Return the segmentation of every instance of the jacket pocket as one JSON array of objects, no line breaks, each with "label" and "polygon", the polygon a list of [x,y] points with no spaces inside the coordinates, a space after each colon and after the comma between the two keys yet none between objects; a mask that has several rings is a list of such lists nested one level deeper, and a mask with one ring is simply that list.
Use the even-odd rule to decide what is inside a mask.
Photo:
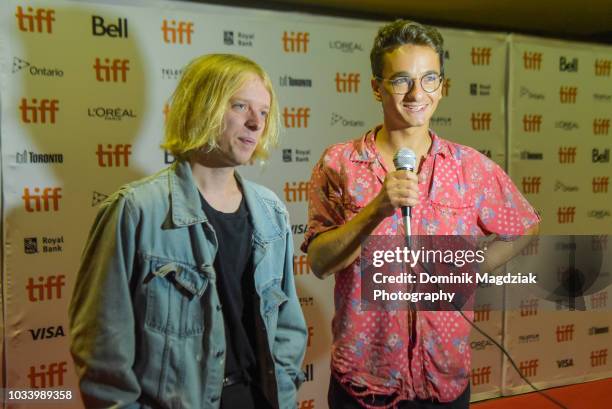
[{"label": "jacket pocket", "polygon": [[264,289],[261,294],[262,311],[268,334],[270,339],[274,339],[274,335],[276,331],[279,309],[283,303],[284,303],[289,299],[281,288],[280,283],[275,281],[269,286]]},{"label": "jacket pocket", "polygon": [[153,256],[146,256],[148,270],[143,284],[146,288],[146,301],[145,326],[155,331],[180,337],[199,336],[203,334],[205,327],[205,307],[202,303],[202,296],[208,287],[208,279],[198,271],[197,267],[187,264]]}]

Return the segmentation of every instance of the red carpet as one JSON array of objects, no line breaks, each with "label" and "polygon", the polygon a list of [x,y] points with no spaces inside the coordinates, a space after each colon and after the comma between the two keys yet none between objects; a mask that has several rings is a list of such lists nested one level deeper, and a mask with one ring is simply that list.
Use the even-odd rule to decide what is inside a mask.
[{"label": "red carpet", "polygon": [[[604,380],[590,382],[545,390],[545,392],[554,398],[559,401],[569,409],[612,409],[612,377]],[[537,393],[529,393],[521,395],[509,397],[493,399],[476,403],[470,405],[470,409],[559,409],[559,407]]]}]

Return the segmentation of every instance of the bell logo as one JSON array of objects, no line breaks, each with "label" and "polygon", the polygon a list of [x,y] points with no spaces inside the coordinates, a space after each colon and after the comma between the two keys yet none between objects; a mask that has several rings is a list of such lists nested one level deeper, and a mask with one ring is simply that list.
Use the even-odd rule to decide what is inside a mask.
[{"label": "bell logo", "polygon": [[34,9],[31,7],[27,7],[27,13],[24,12],[22,6],[17,6],[16,11],[17,24],[20,31],[43,33],[43,29],[48,34],[52,34],[53,23],[55,20],[55,11],[52,9],[44,9],[40,8]]},{"label": "bell logo", "polygon": [[293,107],[289,108],[285,107],[282,114],[284,122],[284,126],[287,128],[308,128],[308,120],[310,116],[310,108],[306,107],[299,107],[297,108]]},{"label": "bell logo", "polygon": [[607,304],[608,295],[606,290],[591,295],[591,307],[595,309],[604,308],[608,305]]},{"label": "bell logo", "polygon": [[30,388],[50,388],[64,385],[64,376],[67,372],[67,361],[62,361],[60,362],[55,362],[48,364],[43,364],[39,366],[37,371],[36,366],[30,366],[28,376],[27,374],[30,384]]},{"label": "bell logo", "polygon": [[[96,80],[100,82],[119,82],[117,81],[126,82],[127,80],[127,71],[129,71],[129,59],[113,59],[112,61],[108,58],[104,58],[104,64],[100,62],[100,58],[96,58],[95,63],[93,66],[96,76]],[[121,79],[119,79],[119,74],[121,74]]]},{"label": "bell logo", "polygon": [[447,97],[449,94],[449,90],[451,86],[451,82],[450,78],[447,78],[443,80],[442,87],[442,95],[443,97]]},{"label": "bell logo", "polygon": [[98,144],[96,153],[98,160],[98,167],[119,167],[123,166],[125,167],[129,166],[129,158],[131,154],[131,144],[120,144],[114,145],[108,144],[106,150],[104,149],[102,144]]},{"label": "bell logo", "polygon": [[92,15],[92,36],[107,36],[113,38],[128,38],[128,22],[127,18],[117,18],[117,24],[105,24],[104,17]]},{"label": "bell logo", "polygon": [[574,223],[574,219],[576,211],[576,207],[571,206],[568,206],[564,207],[559,207],[557,213],[558,219],[558,223],[561,224],[567,224]]},{"label": "bell logo", "polygon": [[190,45],[192,38],[191,36],[194,32],[194,26],[192,22],[186,21],[177,21],[173,20],[167,21],[169,20],[164,19],[161,28],[163,36],[163,42],[171,44],[186,44]]},{"label": "bell logo", "polygon": [[283,51],[289,53],[308,53],[309,36],[309,32],[298,32],[296,33],[284,31],[282,38]]},{"label": "bell logo", "polygon": [[491,121],[492,115],[490,112],[483,112],[479,113],[471,113],[471,126],[474,131],[486,131],[490,130]]},{"label": "bell logo", "polygon": [[490,304],[483,304],[478,306],[474,307],[474,322],[476,322],[489,321],[491,308]]},{"label": "bell logo", "polygon": [[523,177],[522,180],[522,188],[524,193],[527,194],[538,194],[540,190],[541,181],[541,177],[537,176],[532,176],[530,177]]},{"label": "bell logo", "polygon": [[559,147],[558,153],[558,157],[559,163],[564,164],[574,164],[575,162],[577,147]]},{"label": "bell logo", "polygon": [[285,182],[284,190],[285,196],[285,201],[289,203],[292,202],[302,202],[307,200],[309,186],[309,182],[299,181],[301,182]]},{"label": "bell logo", "polygon": [[311,345],[312,340],[314,336],[314,327],[312,326],[308,326],[307,333],[307,347],[310,347]]},{"label": "bell logo", "polygon": [[343,73],[341,74],[337,72],[335,77],[336,89],[337,93],[356,93],[359,91],[360,77],[360,73]]},{"label": "bell logo", "polygon": [[596,135],[608,135],[610,126],[610,119],[608,118],[597,118],[593,120],[593,133]]},{"label": "bell logo", "polygon": [[573,324],[569,324],[567,325],[558,325],[556,328],[556,339],[557,343],[564,342],[573,341],[574,326]]},{"label": "bell logo", "polygon": [[29,278],[26,287],[27,294],[29,302],[36,302],[45,301],[62,298],[62,289],[66,284],[65,280],[66,276],[64,275],[52,275],[45,277],[40,275],[37,279],[38,284],[35,284],[33,278]]},{"label": "bell logo", "polygon": [[563,104],[574,104],[576,103],[577,91],[577,87],[566,86],[562,86],[560,89],[560,102]]},{"label": "bell logo", "polygon": [[562,72],[578,72],[578,58],[574,58],[570,60],[566,57],[562,56],[559,61],[559,71]]},{"label": "bell logo", "polygon": [[481,48],[477,47],[472,47],[471,52],[471,59],[472,65],[490,65],[491,53],[491,48],[485,47]]},{"label": "bell logo", "polygon": [[608,191],[609,177],[593,177],[592,182],[592,189],[593,193],[608,193]]},{"label": "bell logo", "polygon": [[595,367],[607,365],[607,361],[608,349],[603,349],[599,350],[591,351],[590,358],[591,367]]},{"label": "bell logo", "polygon": [[22,198],[24,202],[24,207],[27,212],[38,212],[59,211],[59,202],[62,197],[61,194],[62,188],[56,187],[45,187],[42,194],[40,194],[40,188],[37,187],[33,189],[33,195],[30,191],[30,188],[26,187],[24,189]]},{"label": "bell logo", "polygon": [[539,246],[539,237],[535,236],[526,247],[521,250],[521,255],[524,256],[531,256],[536,255],[538,254]]},{"label": "bell logo", "polygon": [[519,368],[521,372],[524,377],[531,377],[536,376],[537,372],[537,369],[539,365],[539,360],[537,359],[532,359],[534,360],[521,361],[519,365]]},{"label": "bell logo", "polygon": [[542,57],[542,53],[525,51],[523,54],[523,66],[525,70],[532,70],[539,71],[541,68]]},{"label": "bell logo", "polygon": [[56,120],[56,114],[59,110],[59,100],[55,99],[51,100],[47,99],[43,99],[39,101],[35,98],[31,99],[30,104],[26,98],[22,98],[19,108],[21,112],[21,119],[23,123],[39,123],[44,124],[48,123],[55,124]]},{"label": "bell logo", "polygon": [[298,409],[315,409],[314,399],[307,399],[309,400],[305,400],[299,401],[298,405]]},{"label": "bell logo", "polygon": [[521,300],[520,307],[520,316],[523,317],[532,316],[536,316],[538,313],[538,299],[529,299],[527,300]]},{"label": "bell logo", "polygon": [[305,382],[309,382],[314,380],[314,364],[311,363],[306,365],[303,371],[305,376]]},{"label": "bell logo", "polygon": [[610,60],[600,59],[596,59],[594,64],[595,76],[605,76],[609,77],[611,72],[612,61]]},{"label": "bell logo", "polygon": [[525,114],[522,121],[523,123],[523,130],[526,132],[540,132],[540,129],[542,121],[542,115],[530,114]]},{"label": "bell logo", "polygon": [[294,275],[305,275],[310,273],[310,270],[308,264],[306,255],[302,255],[296,256],[294,254],[293,259],[293,267]]},{"label": "bell logo", "polygon": [[485,367],[473,368],[471,374],[471,381],[473,386],[483,385],[490,383],[491,367],[486,365]]}]

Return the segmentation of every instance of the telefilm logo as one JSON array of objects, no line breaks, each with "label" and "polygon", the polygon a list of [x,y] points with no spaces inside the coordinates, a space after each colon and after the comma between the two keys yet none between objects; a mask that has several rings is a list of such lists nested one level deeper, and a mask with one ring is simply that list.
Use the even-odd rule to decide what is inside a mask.
[{"label": "telefilm logo", "polygon": [[38,153],[31,151],[24,150],[21,152],[16,152],[16,163],[19,164],[64,164],[64,157],[63,153]]},{"label": "telefilm logo", "polygon": [[96,81],[101,82],[127,82],[127,74],[130,69],[130,62],[128,59],[116,58],[111,59],[109,58],[104,58],[103,61],[97,56],[93,65]]},{"label": "telefilm logo", "polygon": [[309,88],[312,87],[312,80],[307,78],[295,78],[288,75],[284,75],[279,78],[279,85],[282,87],[305,87]]},{"label": "telefilm logo", "polygon": [[283,162],[310,162],[310,149],[306,150],[300,149],[295,149],[289,148],[282,150],[282,156]]},{"label": "telefilm logo", "polygon": [[541,176],[528,176],[522,178],[521,186],[522,186],[523,193],[528,194],[537,194],[540,192],[541,180]]},{"label": "telefilm logo", "polygon": [[472,112],[470,120],[472,130],[477,131],[489,131],[491,128],[492,116],[492,112]]},{"label": "telefilm logo", "polygon": [[124,119],[133,119],[137,117],[133,109],[129,108],[117,107],[104,107],[100,106],[98,107],[92,107],[87,109],[87,115],[92,118],[101,119],[108,121],[120,121]]},{"label": "telefilm logo", "polygon": [[446,117],[436,116],[431,118],[430,122],[432,127],[435,126],[451,126],[452,124],[452,117]]},{"label": "telefilm logo", "polygon": [[331,120],[330,122],[331,126],[339,125],[345,127],[365,127],[365,122],[361,120],[357,120],[349,119],[338,113],[334,112],[331,115]]},{"label": "telefilm logo", "polygon": [[537,374],[537,369],[539,366],[539,359],[532,359],[528,360],[522,361],[519,364],[519,369],[524,377],[535,377]]},{"label": "telefilm logo", "polygon": [[250,47],[254,46],[255,37],[255,33],[248,33],[239,31],[227,30],[223,30],[223,43],[229,46]]},{"label": "telefilm logo", "polygon": [[128,33],[128,19],[119,17],[116,21],[108,22],[105,21],[104,17],[95,15],[92,15],[92,35],[98,37],[106,36],[112,38],[118,38],[127,39],[129,34]]},{"label": "telefilm logo", "polygon": [[194,34],[194,24],[189,21],[171,20],[163,19],[161,29],[163,42],[167,44],[190,45],[192,41],[192,34]]},{"label": "telefilm logo", "polygon": [[491,370],[491,366],[483,366],[485,367],[472,368],[471,377],[471,382],[473,386],[484,385],[490,383]]},{"label": "telefilm logo", "polygon": [[342,73],[336,72],[335,78],[336,90],[337,93],[355,93],[359,92],[360,77],[360,73]]},{"label": "telefilm logo", "polygon": [[32,341],[38,341],[47,339],[51,339],[59,337],[65,337],[65,332],[62,326],[60,325],[58,326],[54,326],[37,328],[28,330],[32,338]]},{"label": "telefilm logo", "polygon": [[36,302],[56,300],[62,299],[63,295],[66,295],[62,291],[66,283],[66,276],[62,274],[57,274],[59,275],[38,276],[35,281],[32,277],[29,278],[25,288],[26,288],[27,296],[29,302]]},{"label": "telefilm logo", "polygon": [[557,343],[573,341],[574,328],[574,324],[568,324],[566,325],[557,325],[555,332],[556,336],[556,341]]},{"label": "telefilm logo", "polygon": [[592,192],[596,194],[607,193],[608,193],[609,179],[609,177],[605,176],[597,176],[592,178]]},{"label": "telefilm logo", "polygon": [[38,367],[34,366],[29,366],[28,379],[30,388],[50,388],[62,386],[64,385],[64,377],[67,372],[67,361],[62,361],[60,362],[53,362],[39,365]]},{"label": "telefilm logo", "polygon": [[540,71],[542,66],[543,54],[539,52],[525,51],[523,54],[523,68],[526,70]]},{"label": "telefilm logo", "polygon": [[310,116],[310,107],[284,107],[282,115],[285,128],[308,128],[308,124]]},{"label": "telefilm logo", "polygon": [[491,47],[472,47],[470,55],[471,57],[471,61],[472,65],[477,66],[486,66],[490,65],[491,59]]},{"label": "telefilm logo", "polygon": [[597,118],[593,119],[593,134],[598,135],[607,135],[609,134],[610,124],[610,118]]},{"label": "telefilm logo", "polygon": [[576,157],[577,153],[577,147],[575,146],[569,146],[571,147],[564,146],[560,146],[558,152],[558,160],[560,164],[575,164]]},{"label": "telefilm logo", "polygon": [[285,201],[289,203],[296,202],[304,202],[308,200],[308,196],[309,182],[303,181],[297,182],[285,182],[284,189],[283,188]]},{"label": "telefilm logo", "polygon": [[305,307],[310,307],[314,306],[314,297],[310,296],[306,297],[299,297],[299,301],[302,308]]},{"label": "telefilm logo", "polygon": [[22,70],[26,69],[25,73],[26,72],[33,76],[56,77],[60,78],[64,76],[64,72],[62,69],[54,67],[39,67],[34,65],[27,61],[17,57],[13,57],[12,72],[14,74]]},{"label": "telefilm logo", "polygon": [[577,99],[578,92],[578,88],[574,86],[561,86],[560,89],[559,93],[560,101],[561,104],[575,104]]},{"label": "telefilm logo", "polygon": [[59,253],[63,252],[64,240],[63,234],[59,236],[42,236],[40,242],[40,247],[39,244],[38,237],[30,237],[24,238],[24,253],[27,254],[50,253]]},{"label": "telefilm logo", "polygon": [[297,32],[289,31],[291,32],[284,31],[281,39],[282,43],[282,48],[283,52],[288,53],[308,53],[308,47],[310,40],[309,36],[309,32]]},{"label": "telefilm logo", "polygon": [[39,100],[35,98],[30,99],[22,98],[19,108],[21,115],[21,120],[23,123],[44,124],[56,124],[56,115],[59,110],[59,100],[55,99],[43,99]]},{"label": "telefilm logo", "polygon": [[612,62],[611,60],[605,59],[596,59],[594,63],[594,72],[595,76],[604,76],[609,77],[611,72]]},{"label": "telefilm logo", "polygon": [[25,11],[22,6],[16,6],[16,15],[15,13],[18,29],[21,31],[28,32],[52,34],[53,30],[53,24],[55,21],[55,10],[39,8],[27,7]]},{"label": "telefilm logo", "polygon": [[593,148],[592,151],[591,160],[592,158],[592,163],[609,163],[610,161],[610,150],[609,148],[603,149],[601,150],[597,148]]},{"label": "telefilm logo", "polygon": [[163,81],[164,80],[178,80],[182,74],[183,70],[182,68],[161,68],[161,73]]},{"label": "telefilm logo", "polygon": [[491,86],[492,85],[488,84],[470,83],[469,89],[470,95],[475,96],[489,96],[491,92]]},{"label": "telefilm logo", "polygon": [[519,343],[532,343],[539,342],[540,340],[540,336],[537,332],[536,334],[519,335],[518,340]]},{"label": "telefilm logo", "polygon": [[543,93],[530,90],[530,89],[524,86],[522,86],[521,85],[519,94],[521,98],[525,97],[529,99],[541,100],[545,100],[545,96]]},{"label": "telefilm logo", "polygon": [[329,40],[329,48],[333,50],[337,50],[346,53],[363,52],[363,46],[361,43],[357,43],[352,41],[334,40]]},{"label": "telefilm logo", "polygon": [[574,192],[578,192],[579,191],[579,187],[574,185],[566,185],[564,182],[557,180],[555,184],[554,191],[556,192],[560,191],[564,193]]},{"label": "telefilm logo", "polygon": [[544,157],[542,152],[521,151],[520,154],[520,159],[523,160],[543,160]]},{"label": "telefilm logo", "polygon": [[569,57],[561,56],[559,60],[559,71],[562,72],[566,72],[577,73],[578,71],[578,58],[573,58]]},{"label": "telefilm logo", "polygon": [[34,187],[31,191],[29,187],[24,187],[22,199],[24,203],[24,208],[26,212],[54,212],[59,211],[59,205],[62,198],[61,192],[63,188],[57,187],[46,187],[44,188]]},{"label": "telefilm logo", "polygon": [[131,149],[133,145],[129,144],[107,144],[105,148],[102,144],[98,144],[97,147],[96,154],[98,161],[98,166],[103,168],[118,167],[129,167],[129,159],[132,153]]}]

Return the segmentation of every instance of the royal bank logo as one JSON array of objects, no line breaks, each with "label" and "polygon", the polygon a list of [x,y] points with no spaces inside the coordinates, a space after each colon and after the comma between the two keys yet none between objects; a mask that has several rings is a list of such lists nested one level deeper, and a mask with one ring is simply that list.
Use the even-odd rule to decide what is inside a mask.
[{"label": "royal bank logo", "polygon": [[54,67],[41,67],[34,65],[27,61],[17,57],[13,57],[12,72],[14,74],[23,70],[33,76],[54,77],[60,78],[64,76],[64,71],[58,68]]},{"label": "royal bank logo", "polygon": [[333,40],[329,40],[329,48],[333,50],[342,51],[340,52],[346,53],[363,52],[363,44],[351,41]]},{"label": "royal bank logo", "polygon": [[63,252],[64,240],[64,235],[58,236],[42,236],[39,242],[38,237],[32,237],[24,238],[24,253],[27,254],[48,253],[59,253]]},{"label": "royal bank logo", "polygon": [[433,126],[452,126],[452,117],[447,117],[435,116],[430,119],[430,125]]},{"label": "royal bank logo", "polygon": [[469,91],[471,96],[489,96],[491,92],[491,86],[490,84],[470,83]]},{"label": "royal bank logo", "polygon": [[284,75],[279,78],[279,85],[282,87],[308,87],[308,88],[312,87],[312,80],[307,78],[295,78],[289,75]]},{"label": "royal bank logo", "polygon": [[306,150],[300,149],[293,149],[289,148],[282,150],[282,156],[283,162],[309,162],[310,158],[310,149]]},{"label": "royal bank logo", "polygon": [[19,164],[64,164],[64,157],[63,153],[38,153],[30,151],[24,150],[21,152],[16,152],[16,163]]},{"label": "royal bank logo", "polygon": [[120,121],[124,119],[133,119],[137,117],[133,109],[129,108],[117,107],[104,107],[100,106],[98,107],[94,107],[88,108],[87,112],[88,116],[92,118],[101,119],[109,121]]},{"label": "royal bank logo", "polygon": [[249,33],[238,31],[225,30],[223,33],[223,43],[229,46],[250,47],[254,46],[255,37],[255,33]]},{"label": "royal bank logo", "polygon": [[338,125],[345,127],[365,127],[365,121],[359,120],[349,119],[338,113],[334,112],[331,115],[331,119],[330,123],[332,127]]},{"label": "royal bank logo", "polygon": [[525,86],[521,86],[519,92],[520,98],[534,99],[537,100],[543,100],[545,99],[545,95],[543,93],[531,90]]}]

